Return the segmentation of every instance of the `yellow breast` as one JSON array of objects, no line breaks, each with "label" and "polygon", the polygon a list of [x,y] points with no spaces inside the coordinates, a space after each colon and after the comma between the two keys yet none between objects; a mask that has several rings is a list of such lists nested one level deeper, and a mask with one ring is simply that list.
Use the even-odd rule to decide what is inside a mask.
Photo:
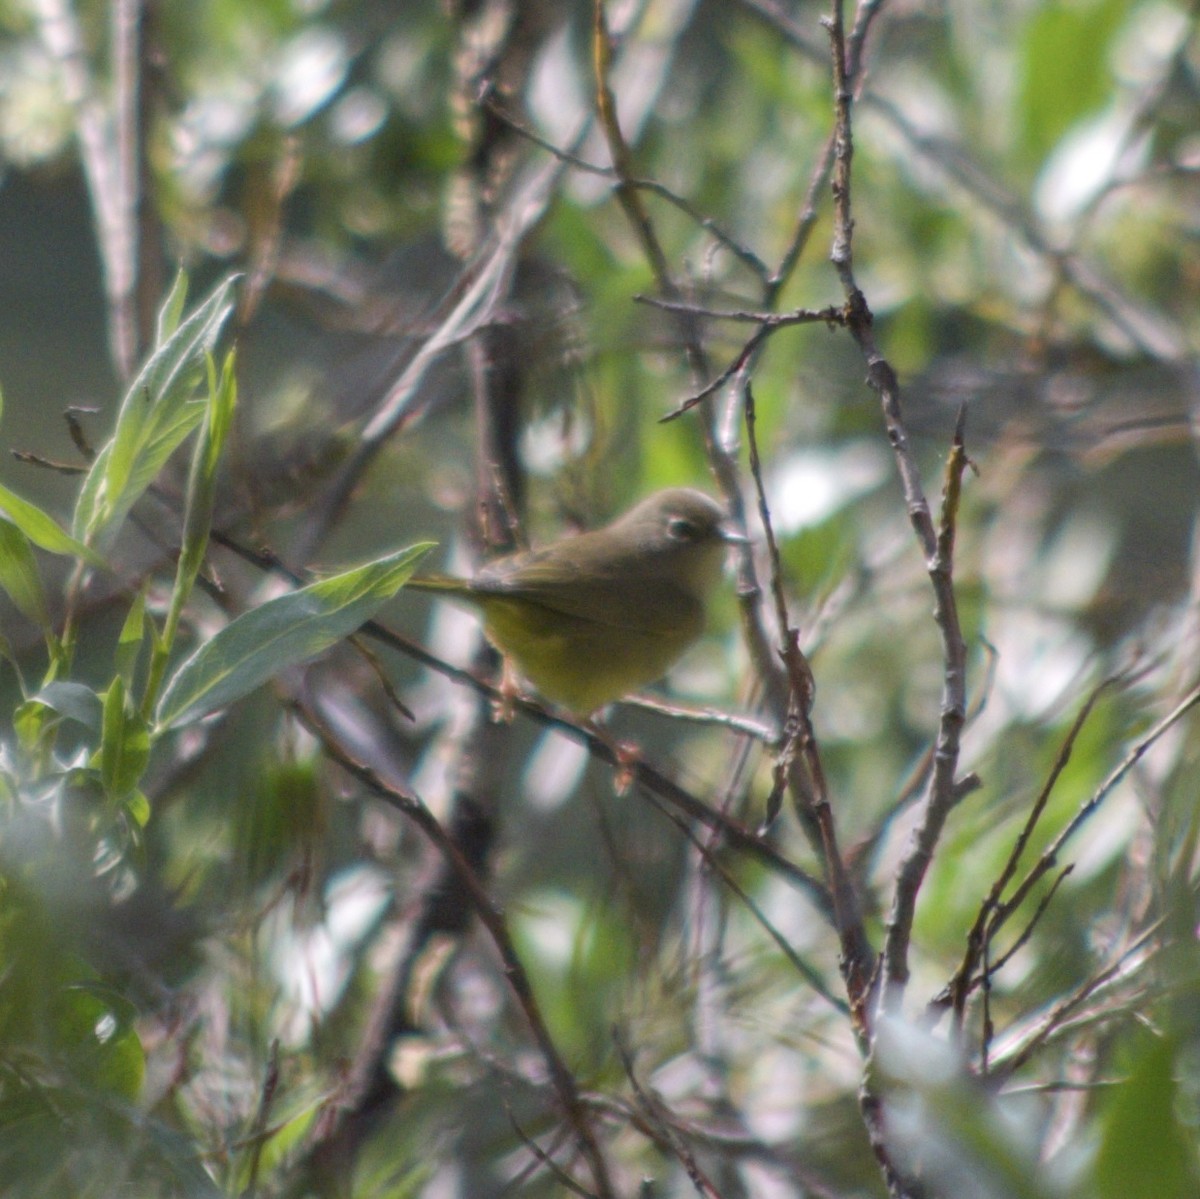
[{"label": "yellow breast", "polygon": [[616,627],[542,607],[525,600],[492,595],[482,601],[485,631],[497,648],[512,659],[517,667],[542,695],[584,716],[660,678],[703,630],[703,611],[698,605],[678,612],[670,628],[651,631],[628,627]]}]

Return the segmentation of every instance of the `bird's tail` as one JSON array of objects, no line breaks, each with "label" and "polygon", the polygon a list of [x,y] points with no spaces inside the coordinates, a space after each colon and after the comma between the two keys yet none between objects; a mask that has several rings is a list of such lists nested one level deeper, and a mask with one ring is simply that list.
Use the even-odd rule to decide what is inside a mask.
[{"label": "bird's tail", "polygon": [[405,588],[429,592],[456,595],[462,595],[469,592],[469,585],[462,579],[447,575],[431,574],[411,577],[405,584]]}]

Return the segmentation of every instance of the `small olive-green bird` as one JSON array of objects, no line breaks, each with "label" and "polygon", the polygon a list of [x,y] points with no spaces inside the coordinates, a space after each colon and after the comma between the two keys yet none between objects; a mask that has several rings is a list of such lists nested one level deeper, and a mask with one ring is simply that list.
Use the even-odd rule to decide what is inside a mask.
[{"label": "small olive-green bird", "polygon": [[724,510],[709,496],[693,489],[675,488],[654,493],[606,527],[564,538],[545,547],[496,559],[470,580],[444,576],[413,577],[406,585],[468,602],[481,609],[486,635],[542,695],[584,716],[661,677],[705,629],[706,600],[721,575],[726,545],[745,539],[729,527]]}]

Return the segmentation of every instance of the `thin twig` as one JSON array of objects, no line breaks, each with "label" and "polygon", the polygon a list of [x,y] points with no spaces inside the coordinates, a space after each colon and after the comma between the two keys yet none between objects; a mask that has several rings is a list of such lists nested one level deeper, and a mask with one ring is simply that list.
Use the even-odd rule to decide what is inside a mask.
[{"label": "thin twig", "polygon": [[1112,963],[1079,986],[1073,993],[1054,1005],[1022,1039],[1020,1044],[1002,1056],[994,1059],[992,1065],[992,1079],[1002,1080],[1012,1076],[1021,1068],[1059,1031],[1065,1026],[1069,1015],[1104,988],[1133,976],[1143,967],[1155,948],[1150,943],[1162,928],[1162,921],[1156,921],[1141,933]]},{"label": "thin twig", "polygon": [[[870,90],[861,89],[861,74],[856,81],[855,95],[859,102],[884,120],[903,141],[906,150],[938,168],[976,203],[965,211],[977,211],[998,219],[1095,309],[1114,323],[1141,351],[1164,363],[1178,363],[1186,352],[1187,337],[1168,313],[1122,293],[1090,260],[1059,247],[1027,207],[990,177],[963,147],[938,136],[925,133],[891,100]],[[742,5],[762,17],[799,53],[815,63],[821,58],[818,48],[777,0],[741,0]],[[879,5],[873,2],[860,7],[859,15],[877,16]],[[859,42],[865,42],[868,29],[863,27]]]},{"label": "thin twig", "polygon": [[[769,306],[774,303],[791,277],[808,244],[819,214],[818,202],[829,183],[835,158],[836,127],[826,140],[813,166],[798,212],[792,235],[778,266],[769,279],[763,300]],[[790,14],[777,0],[741,0],[742,5],[767,20],[775,30],[783,35],[786,42],[816,65],[823,66],[828,63],[828,50],[807,36]]]},{"label": "thin twig", "polygon": [[506,1106],[510,1126],[515,1134],[536,1160],[541,1165],[552,1175],[555,1180],[569,1191],[586,1199],[596,1199],[595,1194],[585,1188],[559,1165],[546,1151],[541,1148],[533,1138],[524,1131],[510,1109]]},{"label": "thin twig", "polygon": [[[937,533],[918,516],[912,516],[922,540],[933,536],[932,554],[926,559],[935,597],[934,615],[943,643],[943,688],[940,717],[930,777],[924,808],[900,867],[889,916],[884,951],[884,1003],[898,1006],[908,979],[908,950],[918,893],[950,811],[970,787],[979,783],[972,775],[960,780],[957,776],[961,740],[966,714],[966,646],[961,632],[953,586],[953,548],[961,480],[968,463],[964,441],[965,409],[961,410],[946,468],[942,507]],[[914,498],[924,501],[913,465],[914,484],[919,490],[909,493],[910,516],[914,513]],[[897,394],[894,419],[900,419]]]},{"label": "thin twig", "polygon": [[776,330],[795,325],[821,323],[844,326],[849,322],[845,307],[827,307],[819,310],[802,309],[787,313],[756,312],[748,310],[726,311],[714,310],[689,303],[637,295],[634,300],[669,311],[690,316],[755,324],[759,326],[725,369],[700,389],[687,397],[660,418],[658,423],[668,423],[680,417],[721,389],[731,378],[746,372],[757,351]]},{"label": "thin twig", "polygon": [[1074,870],[1074,863],[1064,866],[1041,900],[1025,927],[1010,947],[996,960],[990,963],[987,972],[990,976],[1000,972],[1028,941],[1060,886]]},{"label": "thin twig", "polygon": [[717,376],[687,397],[674,408],[659,418],[659,423],[668,423],[678,418],[709,399],[727,383],[736,376],[744,372],[757,350],[769,337],[771,329],[766,325],[760,326],[728,365]]},{"label": "thin twig", "polygon": [[[983,948],[984,962],[981,976],[975,981],[984,988],[985,999],[990,1001],[991,981],[1029,940],[1033,932],[1050,905],[1060,886],[1073,871],[1074,865],[1070,864],[1063,868],[1039,903],[1025,928],[1005,953],[996,961],[989,960],[991,941],[987,942]],[[990,1009],[985,1007],[983,1030],[981,1041],[980,1071],[985,1077],[989,1069],[988,1057],[993,1031]]]},{"label": "thin twig", "polygon": [[819,216],[817,198],[828,185],[835,158],[835,138],[832,133],[826,141],[814,166],[797,216],[794,230],[788,246],[769,282],[765,297],[768,304],[774,303],[791,277],[806,248]]},{"label": "thin twig", "polygon": [[789,685],[784,747],[776,775],[781,782],[790,761],[798,757],[803,764],[803,778],[793,778],[792,790],[802,818],[810,812],[819,829],[824,865],[834,909],[835,922],[842,949],[841,963],[854,1029],[864,1044],[869,1040],[867,999],[874,958],[862,921],[860,901],[840,851],[826,780],[810,716],[815,689],[812,671],[800,647],[798,630],[791,624],[784,588],[782,561],[765,492],[756,431],[756,413],[752,387],[747,379],[744,388],[744,411],[750,471],[755,484],[760,518],[764,528],[770,564],[770,590],[782,645],[778,652],[784,663]]},{"label": "thin twig", "polygon": [[[894,820],[925,792],[934,758],[935,745],[931,744],[924,750],[899,787],[896,795],[868,835],[851,850],[850,859],[857,864],[860,874],[865,872],[867,864],[874,859]],[[969,727],[985,708],[993,686],[997,657],[995,649],[984,637],[978,639],[985,652],[985,674],[976,699],[967,714],[965,727]],[[959,780],[961,793],[964,786],[971,790],[981,784],[973,774]]]},{"label": "thin twig", "polygon": [[[617,120],[616,105],[609,84],[609,43],[603,0],[593,0],[593,54],[595,66],[598,121],[608,143],[614,169],[620,181],[616,194],[640,242],[660,294],[668,304],[685,298],[669,270],[668,263],[637,189],[633,186],[632,157]],[[710,464],[735,525],[745,528],[736,449],[731,431],[737,424],[731,419],[722,426],[711,398],[724,383],[748,367],[767,332],[760,326],[731,366],[678,409],[662,419],[669,420],[694,407],[699,407]],[[743,630],[751,657],[763,681],[770,705],[782,718],[788,693],[762,621],[761,596],[752,553],[747,543],[739,557],[738,578]],[[698,382],[710,377],[708,357],[701,339],[699,318],[684,309],[674,310],[692,378]]]},{"label": "thin twig", "polygon": [[616,196],[638,238],[656,281],[665,296],[674,299],[678,294],[665,253],[652,225],[638,189],[632,181],[632,156],[619,124],[615,98],[610,85],[611,59],[611,40],[605,13],[604,0],[593,0],[592,47],[598,121],[608,147],[616,180]]},{"label": "thin twig", "polygon": [[[898,382],[895,373],[874,343],[871,310],[855,279],[853,267],[852,162],[853,155],[852,108],[855,80],[849,74],[842,0],[835,0],[832,17],[826,20],[833,68],[834,111],[832,188],[834,224],[830,258],[845,293],[848,328],[868,364],[868,383],[880,397],[886,430],[895,455],[907,508],[933,583],[945,657],[942,709],[933,770],[924,814],[900,869],[882,956],[884,999],[897,1005],[907,976],[907,949],[918,888],[947,814],[955,801],[959,735],[965,714],[965,675],[961,671],[958,629],[949,562],[938,550],[952,546],[954,504],[943,506],[949,530],[942,547],[934,528],[903,422]],[[888,1138],[882,1098],[872,1080],[873,1041],[868,1048],[868,1067],[859,1090],[859,1105],[870,1144],[892,1197],[910,1199],[923,1189],[896,1164]],[[959,438],[950,462],[957,464],[957,473],[947,470],[948,494],[955,495],[967,458],[961,444],[961,420]],[[866,38],[868,24],[856,24],[854,33],[859,45]],[[878,12],[878,6],[869,6],[868,17]]]},{"label": "thin twig", "polygon": [[87,466],[50,459],[36,453],[29,451],[14,449],[10,451],[15,460],[24,464],[31,465],[65,475],[81,475],[87,473]]},{"label": "thin twig", "polygon": [[1007,901],[997,907],[990,923],[990,928],[999,928],[1020,905],[1033,886],[1050,870],[1058,864],[1058,858],[1066,844],[1098,809],[1103,802],[1158,739],[1172,727],[1200,701],[1200,684],[1189,692],[1176,706],[1130,749],[1118,765],[1083,804],[1030,870]]},{"label": "thin twig", "polygon": [[364,642],[360,635],[355,634],[346,639],[348,644],[357,652],[366,664],[390,703],[405,719],[415,722],[416,716],[403,700],[375,654]]},{"label": "thin twig", "polygon": [[755,324],[772,330],[788,326],[818,323],[830,325],[845,325],[846,313],[844,306],[828,306],[822,309],[799,309],[783,313],[768,311],[740,310],[719,310],[687,302],[639,294],[633,297],[635,301],[668,311],[716,320]]},{"label": "thin twig", "polygon": [[682,1165],[697,1193],[707,1199],[722,1199],[713,1183],[701,1169],[692,1152],[661,1115],[661,1104],[643,1088],[636,1075],[632,1054],[620,1033],[619,1029],[613,1028],[613,1038],[627,1078],[632,1088],[640,1110],[657,1136],[658,1141],[672,1152]]},{"label": "thin twig", "polygon": [[[844,1192],[836,1191],[813,1174],[809,1165],[801,1160],[800,1153],[788,1145],[767,1143],[743,1126],[738,1111],[722,1112],[717,1126],[711,1127],[684,1118],[675,1112],[663,1108],[658,1115],[681,1135],[710,1151],[735,1160],[755,1160],[786,1173],[792,1181],[801,1185],[803,1195],[812,1199],[840,1199]],[[596,1095],[589,1098],[592,1106],[610,1114],[619,1121],[630,1123],[651,1138],[656,1130],[648,1125],[639,1108],[623,1100],[609,1096]]]},{"label": "thin twig", "polygon": [[708,707],[702,708],[689,707],[671,703],[648,695],[630,695],[622,698],[619,702],[622,707],[631,707],[686,722],[723,728],[760,742],[770,749],[778,748],[781,742],[781,735],[779,730],[753,718]]},{"label": "thin twig", "polygon": [[1071,758],[1075,743],[1096,703],[1109,688],[1120,681],[1120,676],[1112,676],[1103,680],[1090,694],[1076,717],[1061,746],[1049,774],[1040,791],[1000,873],[994,881],[968,934],[963,960],[956,974],[930,1006],[936,1008],[949,1005],[953,1007],[957,1024],[961,1026],[969,985],[987,936],[995,933],[1003,923],[992,925],[1000,904],[1000,898],[1014,875],[1057,781]]},{"label": "thin twig", "polygon": [[[757,277],[765,281],[769,274],[767,266],[758,255],[740,243],[713,219],[704,215],[690,202],[657,180],[639,177],[631,177],[624,181],[628,186],[657,195],[681,212],[709,234]],[[585,173],[598,177],[613,180],[620,179],[614,167],[592,163],[544,138],[529,126],[515,117],[489,95],[483,99],[484,106],[515,132],[571,167]]]},{"label": "thin twig", "polygon": [[864,47],[874,21],[887,0],[860,0],[856,9],[854,22],[846,41],[846,74],[853,82],[856,97],[862,94],[865,78]]},{"label": "thin twig", "polygon": [[279,1042],[276,1037],[270,1043],[266,1068],[250,1135],[251,1158],[247,1172],[248,1178],[243,1194],[248,1199],[253,1199],[258,1190],[258,1178],[263,1149],[266,1145],[270,1113],[274,1103],[280,1079],[279,1056]]},{"label": "thin twig", "polygon": [[463,669],[442,661],[417,644],[374,622],[367,622],[361,631],[459,683],[469,686],[496,703],[507,702],[518,712],[544,727],[551,728],[583,745],[591,756],[616,769],[627,771],[635,783],[656,795],[685,815],[718,832],[734,848],[758,860],[807,893],[822,911],[829,912],[830,898],[824,886],[809,873],[785,857],[766,841],[735,819],[709,806],[645,761],[624,762],[609,739],[559,711],[550,709],[528,697],[507,695],[503,690]]},{"label": "thin twig", "polygon": [[824,999],[839,1012],[850,1015],[849,1005],[829,990],[820,972],[803,958],[772,923],[757,903],[745,890],[714,854],[712,847],[701,840],[690,825],[661,801],[652,796],[652,800],[665,817],[672,821],[683,836],[691,842],[703,859],[706,867],[714,872],[743,905],[801,977]]}]

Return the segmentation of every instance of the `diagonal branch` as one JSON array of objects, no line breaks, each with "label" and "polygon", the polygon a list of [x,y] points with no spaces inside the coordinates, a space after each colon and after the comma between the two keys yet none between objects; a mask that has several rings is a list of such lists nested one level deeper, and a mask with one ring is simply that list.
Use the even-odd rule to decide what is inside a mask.
[{"label": "diagonal branch", "polygon": [[932,770],[923,810],[899,869],[884,947],[884,1004],[898,1007],[909,976],[908,953],[917,896],[950,811],[967,791],[978,784],[973,775],[958,779],[958,766],[966,709],[966,646],[962,635],[953,588],[953,547],[962,476],[968,464],[964,442],[965,407],[960,414],[945,472],[943,498],[933,557],[927,564],[935,596],[934,616],[943,642],[943,687],[940,718],[933,754]]},{"label": "diagonal branch", "polygon": [[1015,874],[1021,858],[1059,777],[1071,758],[1075,743],[1095,705],[1106,690],[1120,680],[1116,675],[1103,680],[1092,692],[1077,715],[1060,748],[1049,775],[1034,802],[1025,823],[1014,844],[1008,859],[983,902],[968,936],[963,960],[953,979],[932,1003],[931,1008],[936,1009],[952,1005],[956,1021],[961,1025],[970,986],[987,938],[1000,928],[993,921],[1001,905],[1000,897]]},{"label": "diagonal branch", "polygon": [[588,1164],[599,1199],[611,1199],[616,1194],[611,1183],[608,1166],[595,1134],[577,1082],[557,1049],[510,934],[504,914],[490,896],[454,840],[417,795],[384,781],[372,768],[358,760],[313,710],[304,707],[297,714],[319,741],[328,755],[376,796],[411,820],[434,846],[453,872],[501,958],[504,974],[524,1014],[565,1117]]},{"label": "diagonal branch", "polygon": [[1191,690],[1179,703],[1130,749],[1118,765],[1083,804],[1030,870],[1009,899],[997,907],[989,923],[989,936],[1006,922],[1044,875],[1058,865],[1058,859],[1066,844],[1096,812],[1104,801],[1150,748],[1185,715],[1200,702],[1200,684]]}]

